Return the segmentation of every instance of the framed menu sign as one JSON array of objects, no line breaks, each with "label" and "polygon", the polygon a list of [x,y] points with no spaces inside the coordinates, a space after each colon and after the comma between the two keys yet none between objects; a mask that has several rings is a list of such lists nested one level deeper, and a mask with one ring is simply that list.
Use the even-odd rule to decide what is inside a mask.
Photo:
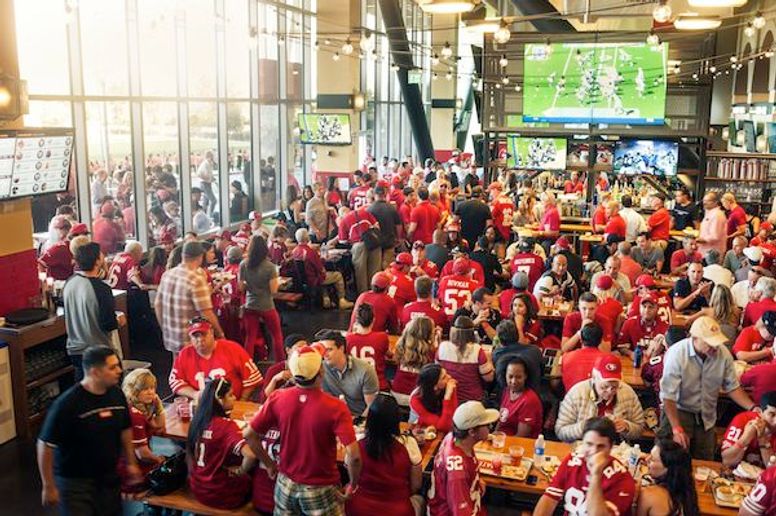
[{"label": "framed menu sign", "polygon": [[0,132],[0,200],[67,191],[73,151],[73,132],[68,130],[18,130]]}]

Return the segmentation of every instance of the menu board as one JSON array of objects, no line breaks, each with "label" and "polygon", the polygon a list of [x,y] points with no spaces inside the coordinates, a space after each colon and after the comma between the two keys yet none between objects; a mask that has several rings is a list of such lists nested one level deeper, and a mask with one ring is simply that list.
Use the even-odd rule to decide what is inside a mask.
[{"label": "menu board", "polygon": [[0,138],[0,199],[4,199],[66,191],[68,186],[69,173],[72,159],[73,141],[72,135],[18,135],[14,137]]}]

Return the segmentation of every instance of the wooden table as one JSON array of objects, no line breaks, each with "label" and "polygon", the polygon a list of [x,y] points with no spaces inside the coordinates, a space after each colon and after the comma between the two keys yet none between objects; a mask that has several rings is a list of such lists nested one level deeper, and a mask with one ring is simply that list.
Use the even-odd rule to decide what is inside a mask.
[{"label": "wooden table", "polygon": [[[641,376],[641,368],[634,368],[632,360],[627,357],[621,357],[622,369],[622,380],[633,388],[636,389],[646,389],[647,386]],[[559,354],[555,355],[550,373],[550,378],[561,378],[561,366],[563,354]]]},{"label": "wooden table", "polygon": [[541,320],[554,320],[563,321],[573,310],[573,303],[569,302],[564,302],[559,304],[556,304],[551,307],[544,305],[544,303],[540,303],[540,308],[538,314],[538,318]]},{"label": "wooden table", "polygon": [[[538,480],[535,485],[529,485],[525,482],[493,476],[488,474],[481,474],[481,479],[486,486],[540,497],[549,485],[547,475],[533,468],[529,474],[537,475]],[[478,443],[475,447],[475,452],[480,451],[495,453],[508,453],[509,446],[521,446],[525,449],[524,457],[533,458],[534,439],[507,436],[505,447],[500,450],[494,449],[489,441]],[[737,511],[717,506],[709,489],[705,489],[697,494],[701,514],[712,516],[723,516],[736,515]],[[572,448],[570,444],[552,441],[545,441],[545,456],[555,456],[562,460],[571,452]],[[705,466],[717,472],[723,467],[719,462],[693,460],[693,467]]]}]

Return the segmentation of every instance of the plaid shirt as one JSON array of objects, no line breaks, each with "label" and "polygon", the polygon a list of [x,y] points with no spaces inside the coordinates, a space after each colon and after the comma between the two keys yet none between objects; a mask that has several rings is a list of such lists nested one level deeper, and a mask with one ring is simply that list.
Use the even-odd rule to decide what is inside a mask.
[{"label": "plaid shirt", "polygon": [[188,341],[187,330],[189,320],[207,310],[212,310],[211,289],[207,282],[205,275],[201,269],[191,270],[182,264],[163,274],[157,293],[156,303],[161,305],[162,319],[160,325],[162,329],[164,345],[167,350],[175,353],[179,352]]},{"label": "plaid shirt", "polygon": [[[582,438],[584,426],[587,420],[598,415],[599,401],[593,386],[593,379],[576,383],[566,394],[561,403],[555,427],[556,436],[563,441],[571,442]],[[640,437],[644,426],[643,410],[639,400],[633,389],[623,381],[620,381],[615,399],[612,413],[615,418],[620,418],[626,421],[629,427],[624,437],[631,439],[636,439]]]}]

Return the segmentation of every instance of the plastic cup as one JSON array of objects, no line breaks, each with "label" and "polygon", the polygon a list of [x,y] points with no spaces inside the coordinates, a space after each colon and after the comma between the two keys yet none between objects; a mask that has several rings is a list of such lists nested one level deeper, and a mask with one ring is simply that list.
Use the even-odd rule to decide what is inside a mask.
[{"label": "plastic cup", "polygon": [[512,465],[519,466],[522,460],[525,451],[524,447],[520,446],[509,446],[509,454],[511,461]]},{"label": "plastic cup", "polygon": [[492,434],[492,446],[497,449],[501,449],[504,448],[506,441],[506,433],[498,431]]},{"label": "plastic cup", "polygon": [[176,413],[181,421],[190,421],[192,414],[192,408],[190,402],[187,398],[183,397],[177,397],[174,401]]},{"label": "plastic cup", "polygon": [[496,475],[500,475],[502,472],[503,462],[501,454],[496,454],[491,461],[493,470]]}]

